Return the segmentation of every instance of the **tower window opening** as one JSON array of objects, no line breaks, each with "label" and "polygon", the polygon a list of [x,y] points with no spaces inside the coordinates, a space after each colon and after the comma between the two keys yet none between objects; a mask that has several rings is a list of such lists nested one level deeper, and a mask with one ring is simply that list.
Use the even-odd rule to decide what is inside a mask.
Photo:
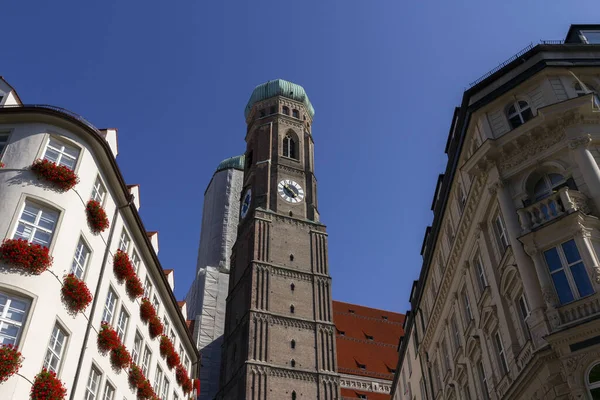
[{"label": "tower window opening", "polygon": [[261,118],[266,116],[266,112],[265,109],[261,109],[260,112],[260,116]]},{"label": "tower window opening", "polygon": [[290,346],[291,344],[291,349],[295,349],[296,345],[296,344],[295,340],[291,340]]},{"label": "tower window opening", "polygon": [[250,168],[252,164],[253,153],[251,150],[246,156],[245,160],[246,164],[246,169],[248,169]]},{"label": "tower window opening", "polygon": [[294,255],[292,254],[291,253],[289,259],[290,257],[290,261],[294,261]]},{"label": "tower window opening", "polygon": [[289,115],[290,113],[289,107],[285,106],[283,106],[282,109],[282,113],[286,115]]},{"label": "tower window opening", "polygon": [[295,284],[293,283],[291,283],[290,286],[291,291],[293,292],[295,289]]},{"label": "tower window opening", "polygon": [[515,129],[529,120],[533,118],[533,113],[529,105],[526,101],[521,100],[514,103],[508,107],[507,112],[507,116],[512,128]]},{"label": "tower window opening", "polygon": [[296,142],[292,136],[288,134],[284,137],[283,142],[283,156],[295,159],[297,159],[296,150]]},{"label": "tower window opening", "polygon": [[290,363],[291,365],[291,367],[295,367],[296,366],[296,362],[293,358]]},{"label": "tower window opening", "polygon": [[296,400],[297,399],[297,395],[295,391],[292,392],[292,397],[291,395],[292,400]]},{"label": "tower window opening", "polygon": [[270,114],[275,114],[276,112],[276,108],[275,106],[271,106],[270,109]]},{"label": "tower window opening", "polygon": [[295,109],[292,112],[292,116],[295,118],[299,119],[300,117],[299,111]]},{"label": "tower window opening", "polygon": [[294,314],[295,313],[295,309],[294,305],[291,305],[290,308],[290,313]]}]

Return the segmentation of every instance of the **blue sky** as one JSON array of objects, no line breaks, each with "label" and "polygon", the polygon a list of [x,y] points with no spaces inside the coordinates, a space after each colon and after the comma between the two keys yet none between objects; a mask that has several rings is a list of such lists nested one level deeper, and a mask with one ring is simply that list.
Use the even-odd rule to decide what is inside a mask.
[{"label": "blue sky", "polygon": [[119,128],[119,164],[127,182],[141,184],[142,217],[148,230],[160,230],[160,257],[163,267],[176,269],[176,296],[182,299],[194,274],[199,239],[203,192],[220,160],[244,152],[244,107],[255,85],[280,77],[304,86],[316,110],[313,128],[321,216],[328,228],[334,299],[402,312],[407,309],[409,290],[423,263],[419,254],[425,228],[432,220],[430,205],[437,177],[448,161],[443,151],[454,107],[458,105],[468,84],[522,48],[540,39],[562,39],[571,23],[600,23],[598,0],[571,3],[555,1],[385,1],[379,0],[301,1],[121,1],[83,2],[70,0],[55,2],[5,1],[2,6],[3,41],[1,51],[0,73],[16,88],[24,102],[52,104],[77,112],[99,127]]}]

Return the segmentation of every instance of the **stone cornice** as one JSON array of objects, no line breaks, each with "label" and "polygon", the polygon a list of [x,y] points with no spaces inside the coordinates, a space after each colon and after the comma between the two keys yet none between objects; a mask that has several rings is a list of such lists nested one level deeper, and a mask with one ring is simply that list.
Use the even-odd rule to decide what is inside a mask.
[{"label": "stone cornice", "polygon": [[[252,263],[262,267],[268,268],[270,273],[281,276],[290,277],[301,280],[306,281],[313,281],[313,272],[308,272],[294,268],[278,265],[275,264],[257,260],[252,260]],[[331,280],[330,276],[328,280]]]},{"label": "stone cornice", "polygon": [[250,372],[254,371],[261,374],[266,374],[270,376],[288,378],[299,380],[314,382],[325,380],[337,382],[340,377],[337,373],[325,371],[319,371],[301,370],[292,368],[277,366],[276,365],[249,360],[245,362]]},{"label": "stone cornice", "polygon": [[[250,311],[253,315],[253,317],[266,319],[271,323],[291,326],[294,322],[300,325],[306,329],[315,329],[319,328],[332,331],[335,326],[332,322],[323,321],[319,320],[314,320],[298,317],[292,317],[268,311],[262,310],[251,309]],[[301,325],[303,324],[309,324],[307,325]]]},{"label": "stone cornice", "polygon": [[340,387],[343,388],[355,389],[369,392],[390,394],[391,391],[392,381],[386,379],[362,376],[350,374],[340,374]]}]

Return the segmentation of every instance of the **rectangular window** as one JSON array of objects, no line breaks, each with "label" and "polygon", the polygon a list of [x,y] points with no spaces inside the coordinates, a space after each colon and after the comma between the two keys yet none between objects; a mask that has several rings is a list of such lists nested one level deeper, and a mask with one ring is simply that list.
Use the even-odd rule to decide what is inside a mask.
[{"label": "rectangular window", "polygon": [[163,400],[167,400],[170,384],[166,376],[163,379],[163,381],[161,389],[161,399]]},{"label": "rectangular window", "polygon": [[50,161],[68,168],[74,170],[80,150],[73,146],[64,143],[60,141],[53,138],[50,138],[45,151],[43,158]]},{"label": "rectangular window", "polygon": [[508,373],[508,366],[506,356],[501,338],[501,337],[498,331],[497,331],[494,336],[494,340],[497,354],[501,365],[502,370],[504,374]]},{"label": "rectangular window", "polygon": [[25,323],[29,306],[29,302],[25,300],[0,292],[0,345],[16,345],[19,339],[23,324]]},{"label": "rectangular window", "polygon": [[166,312],[163,316],[164,332],[165,336],[168,336],[170,327],[170,323],[167,317],[167,313]]},{"label": "rectangular window", "polygon": [[584,42],[587,44],[600,44],[600,30],[582,30],[580,32]]},{"label": "rectangular window", "polygon": [[132,264],[136,273],[137,275],[139,271],[140,262],[140,258],[136,250],[133,250],[132,254],[131,259]]},{"label": "rectangular window", "polygon": [[[0,156],[2,155],[3,151],[6,147],[8,142],[9,134],[10,133],[3,132],[1,133],[0,134]],[[2,100],[0,96],[0,101]]]},{"label": "rectangular window", "polygon": [[444,367],[445,371],[451,370],[450,369],[450,362],[448,348],[448,347],[444,338],[442,341],[442,354],[444,365]]},{"label": "rectangular window", "polygon": [[480,381],[481,385],[482,395],[484,400],[489,400],[489,391],[487,382],[487,378],[485,372],[482,361],[478,361],[477,368]]},{"label": "rectangular window", "polygon": [[462,297],[465,314],[466,321],[466,325],[468,325],[473,318],[470,302],[468,294],[466,288],[464,288],[462,292]]},{"label": "rectangular window", "polygon": [[81,236],[77,245],[73,261],[71,268],[71,272],[80,279],[84,279],[83,278],[90,254],[90,250],[84,241]]},{"label": "rectangular window", "polygon": [[146,344],[144,351],[144,353],[141,367],[144,374],[144,376],[148,376],[149,369],[152,353],[149,347]]},{"label": "rectangular window", "polygon": [[43,365],[43,367],[50,371],[57,373],[59,369],[64,352],[67,336],[66,332],[58,325],[60,324],[55,324],[50,340],[47,350]]},{"label": "rectangular window", "polygon": [[95,400],[97,397],[100,383],[101,375],[100,371],[96,367],[92,366],[86,387],[85,400]]},{"label": "rectangular window", "polygon": [[133,349],[132,350],[132,356],[133,362],[137,365],[139,365],[141,350],[142,352],[142,347],[143,339],[139,332],[136,332]]},{"label": "rectangular window", "polygon": [[408,374],[410,378],[412,375],[412,361],[410,353],[410,348],[407,347],[407,352],[406,350],[407,358],[406,356],[408,368]]},{"label": "rectangular window", "polygon": [[92,190],[92,194],[91,199],[96,201],[103,205],[104,201],[107,191],[99,175],[97,177]]},{"label": "rectangular window", "polygon": [[185,359],[185,363],[184,363],[186,371],[190,372],[190,361],[187,355],[184,356]]},{"label": "rectangular window", "polygon": [[29,242],[49,247],[51,242],[52,237],[55,230],[59,214],[57,211],[39,205],[30,201],[26,201],[23,210],[19,219],[16,231],[13,237],[15,239],[23,239]]},{"label": "rectangular window", "polygon": [[479,253],[477,253],[473,261],[475,268],[476,275],[478,287],[481,293],[487,286],[487,282],[486,278],[483,264]]},{"label": "rectangular window", "polygon": [[452,335],[454,344],[454,348],[455,352],[457,351],[460,346],[460,334],[456,320],[456,316],[454,314],[451,318],[451,323]]},{"label": "rectangular window", "polygon": [[131,240],[124,228],[119,241],[119,249],[124,252],[128,252],[129,246],[131,242]]},{"label": "rectangular window", "polygon": [[115,393],[115,389],[111,384],[107,382],[105,386],[103,400],[114,400]]},{"label": "rectangular window", "polygon": [[122,342],[126,341],[125,340],[125,335],[126,333],[129,320],[129,315],[124,308],[125,307],[121,307],[121,308],[117,325],[117,333]]},{"label": "rectangular window", "polygon": [[155,308],[157,315],[158,313],[160,308],[160,304],[157,296],[154,294],[153,298],[152,303]]},{"label": "rectangular window", "polygon": [[148,277],[145,278],[144,287],[144,297],[150,299],[152,292],[153,285]]},{"label": "rectangular window", "polygon": [[556,247],[550,249],[544,252],[544,256],[558,296],[561,304],[565,304],[586,296],[593,294],[594,292],[588,273],[582,260],[574,240],[573,239]]},{"label": "rectangular window", "polygon": [[117,298],[118,298],[116,294],[112,288],[109,288],[105,304],[102,320],[112,324],[116,305]]},{"label": "rectangular window", "polygon": [[523,328],[525,335],[527,339],[530,337],[529,328],[526,321],[529,316],[530,313],[528,305],[525,297],[523,293],[519,298],[518,301],[518,310],[519,318]]},{"label": "rectangular window", "polygon": [[160,367],[158,366],[157,366],[155,374],[154,387],[155,393],[161,393],[161,385],[163,378],[163,373]]},{"label": "rectangular window", "polygon": [[509,245],[508,240],[508,236],[504,222],[500,214],[497,214],[493,222],[495,236],[499,247],[500,253],[501,251],[502,255]]},{"label": "rectangular window", "polygon": [[169,336],[175,346],[176,340],[176,338],[175,333],[173,329],[171,329],[170,332]]}]

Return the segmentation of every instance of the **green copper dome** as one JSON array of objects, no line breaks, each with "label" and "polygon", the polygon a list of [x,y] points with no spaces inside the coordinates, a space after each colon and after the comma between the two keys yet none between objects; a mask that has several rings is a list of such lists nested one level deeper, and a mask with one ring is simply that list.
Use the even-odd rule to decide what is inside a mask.
[{"label": "green copper dome", "polygon": [[220,163],[215,172],[217,172],[228,169],[233,169],[244,170],[245,155],[241,155],[239,156],[232,157],[224,160]]},{"label": "green copper dome", "polygon": [[281,79],[276,79],[257,86],[252,93],[245,109],[245,117],[247,118],[254,104],[275,96],[283,96],[303,103],[306,107],[311,117],[314,117],[315,111],[303,87],[288,81]]}]

